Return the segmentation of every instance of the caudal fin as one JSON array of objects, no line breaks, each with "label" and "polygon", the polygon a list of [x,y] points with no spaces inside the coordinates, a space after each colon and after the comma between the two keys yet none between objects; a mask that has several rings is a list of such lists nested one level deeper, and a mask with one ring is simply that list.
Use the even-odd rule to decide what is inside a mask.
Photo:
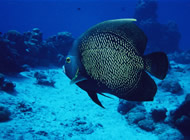
[{"label": "caudal fin", "polygon": [[166,54],[162,52],[157,52],[149,54],[145,56],[144,57],[145,67],[146,71],[147,71],[153,75],[154,76],[158,78],[163,80],[165,78],[168,71],[168,64],[169,66],[168,58]]}]

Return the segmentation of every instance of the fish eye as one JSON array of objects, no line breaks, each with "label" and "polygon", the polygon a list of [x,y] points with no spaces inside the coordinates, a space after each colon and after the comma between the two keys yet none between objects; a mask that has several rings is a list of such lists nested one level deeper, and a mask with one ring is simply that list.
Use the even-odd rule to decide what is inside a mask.
[{"label": "fish eye", "polygon": [[66,60],[67,63],[70,63],[71,61],[70,57],[67,57]]}]

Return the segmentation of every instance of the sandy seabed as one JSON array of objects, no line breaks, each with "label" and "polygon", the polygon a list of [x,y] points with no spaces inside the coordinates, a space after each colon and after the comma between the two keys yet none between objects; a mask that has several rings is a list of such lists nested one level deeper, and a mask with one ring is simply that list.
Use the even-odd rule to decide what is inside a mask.
[{"label": "sandy seabed", "polygon": [[[156,129],[152,132],[147,132],[139,128],[137,125],[129,124],[128,123],[124,116],[117,112],[117,110],[119,99],[113,96],[110,96],[114,99],[107,98],[100,95],[99,98],[106,109],[103,109],[90,100],[86,92],[75,85],[70,85],[70,81],[62,71],[61,69],[34,69],[27,72],[23,72],[16,76],[7,76],[6,78],[16,84],[15,93],[11,94],[1,91],[0,92],[0,105],[8,108],[12,112],[10,121],[0,123],[0,139],[5,140],[40,140],[53,139],[57,140],[68,139],[84,140],[88,139],[93,140],[141,140],[145,139],[146,140],[169,139],[169,135],[172,134],[174,129],[165,124],[156,123]],[[147,112],[150,112],[152,108],[161,107],[166,107],[168,111],[167,113],[180,105],[183,101],[190,88],[189,75],[190,77],[189,65],[182,65],[173,63],[173,70],[170,71],[167,77],[178,80],[184,91],[184,93],[180,95],[175,95],[164,91],[158,87],[158,91],[153,102],[143,102]],[[33,74],[37,71],[43,71],[49,75],[55,82],[55,87],[40,85],[37,84]],[[179,72],[174,68],[179,67],[188,70],[184,72]],[[162,82],[155,79],[156,83]]]}]

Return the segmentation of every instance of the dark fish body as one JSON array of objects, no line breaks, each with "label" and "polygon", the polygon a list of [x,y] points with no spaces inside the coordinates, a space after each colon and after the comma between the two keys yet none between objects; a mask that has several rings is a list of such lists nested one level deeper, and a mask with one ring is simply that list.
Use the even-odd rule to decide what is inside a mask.
[{"label": "dark fish body", "polygon": [[[91,28],[81,35],[77,41],[76,41],[67,58],[73,57],[70,63],[66,63],[65,67],[66,73],[70,79],[80,87],[86,91],[93,101],[103,107],[97,97],[97,93],[103,94],[101,93],[106,92],[112,94],[120,98],[132,101],[152,101],[157,91],[157,87],[155,83],[149,75],[144,71],[147,71],[153,75],[160,79],[164,79],[166,75],[168,68],[168,62],[167,57],[164,53],[160,52],[150,54],[146,56],[142,56],[146,47],[147,39],[145,35],[141,29],[139,29],[133,21],[128,19],[120,19],[118,20],[112,20],[103,22],[96,25]],[[76,64],[71,64],[73,60]],[[71,69],[73,70],[71,75]]]}]

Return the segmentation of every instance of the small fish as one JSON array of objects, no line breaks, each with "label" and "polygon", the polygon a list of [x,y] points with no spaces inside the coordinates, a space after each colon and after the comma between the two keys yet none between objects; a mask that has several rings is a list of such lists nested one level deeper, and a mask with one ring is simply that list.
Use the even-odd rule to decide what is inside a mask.
[{"label": "small fish", "polygon": [[155,52],[147,55],[143,55],[147,42],[147,38],[143,31],[133,22],[137,19],[117,19],[115,20],[111,20],[105,21],[94,26],[89,29],[80,36],[74,43],[71,49],[66,58],[66,63],[64,67],[66,75],[71,79],[71,83],[74,83],[87,92],[89,96],[95,103],[104,108],[98,98],[97,93],[106,96],[102,93],[108,93],[129,101],[152,101],[157,91],[157,87],[154,81],[147,73],[147,72],[151,74],[159,79],[164,79],[167,73],[168,69],[168,59],[165,53],[161,52]]}]

